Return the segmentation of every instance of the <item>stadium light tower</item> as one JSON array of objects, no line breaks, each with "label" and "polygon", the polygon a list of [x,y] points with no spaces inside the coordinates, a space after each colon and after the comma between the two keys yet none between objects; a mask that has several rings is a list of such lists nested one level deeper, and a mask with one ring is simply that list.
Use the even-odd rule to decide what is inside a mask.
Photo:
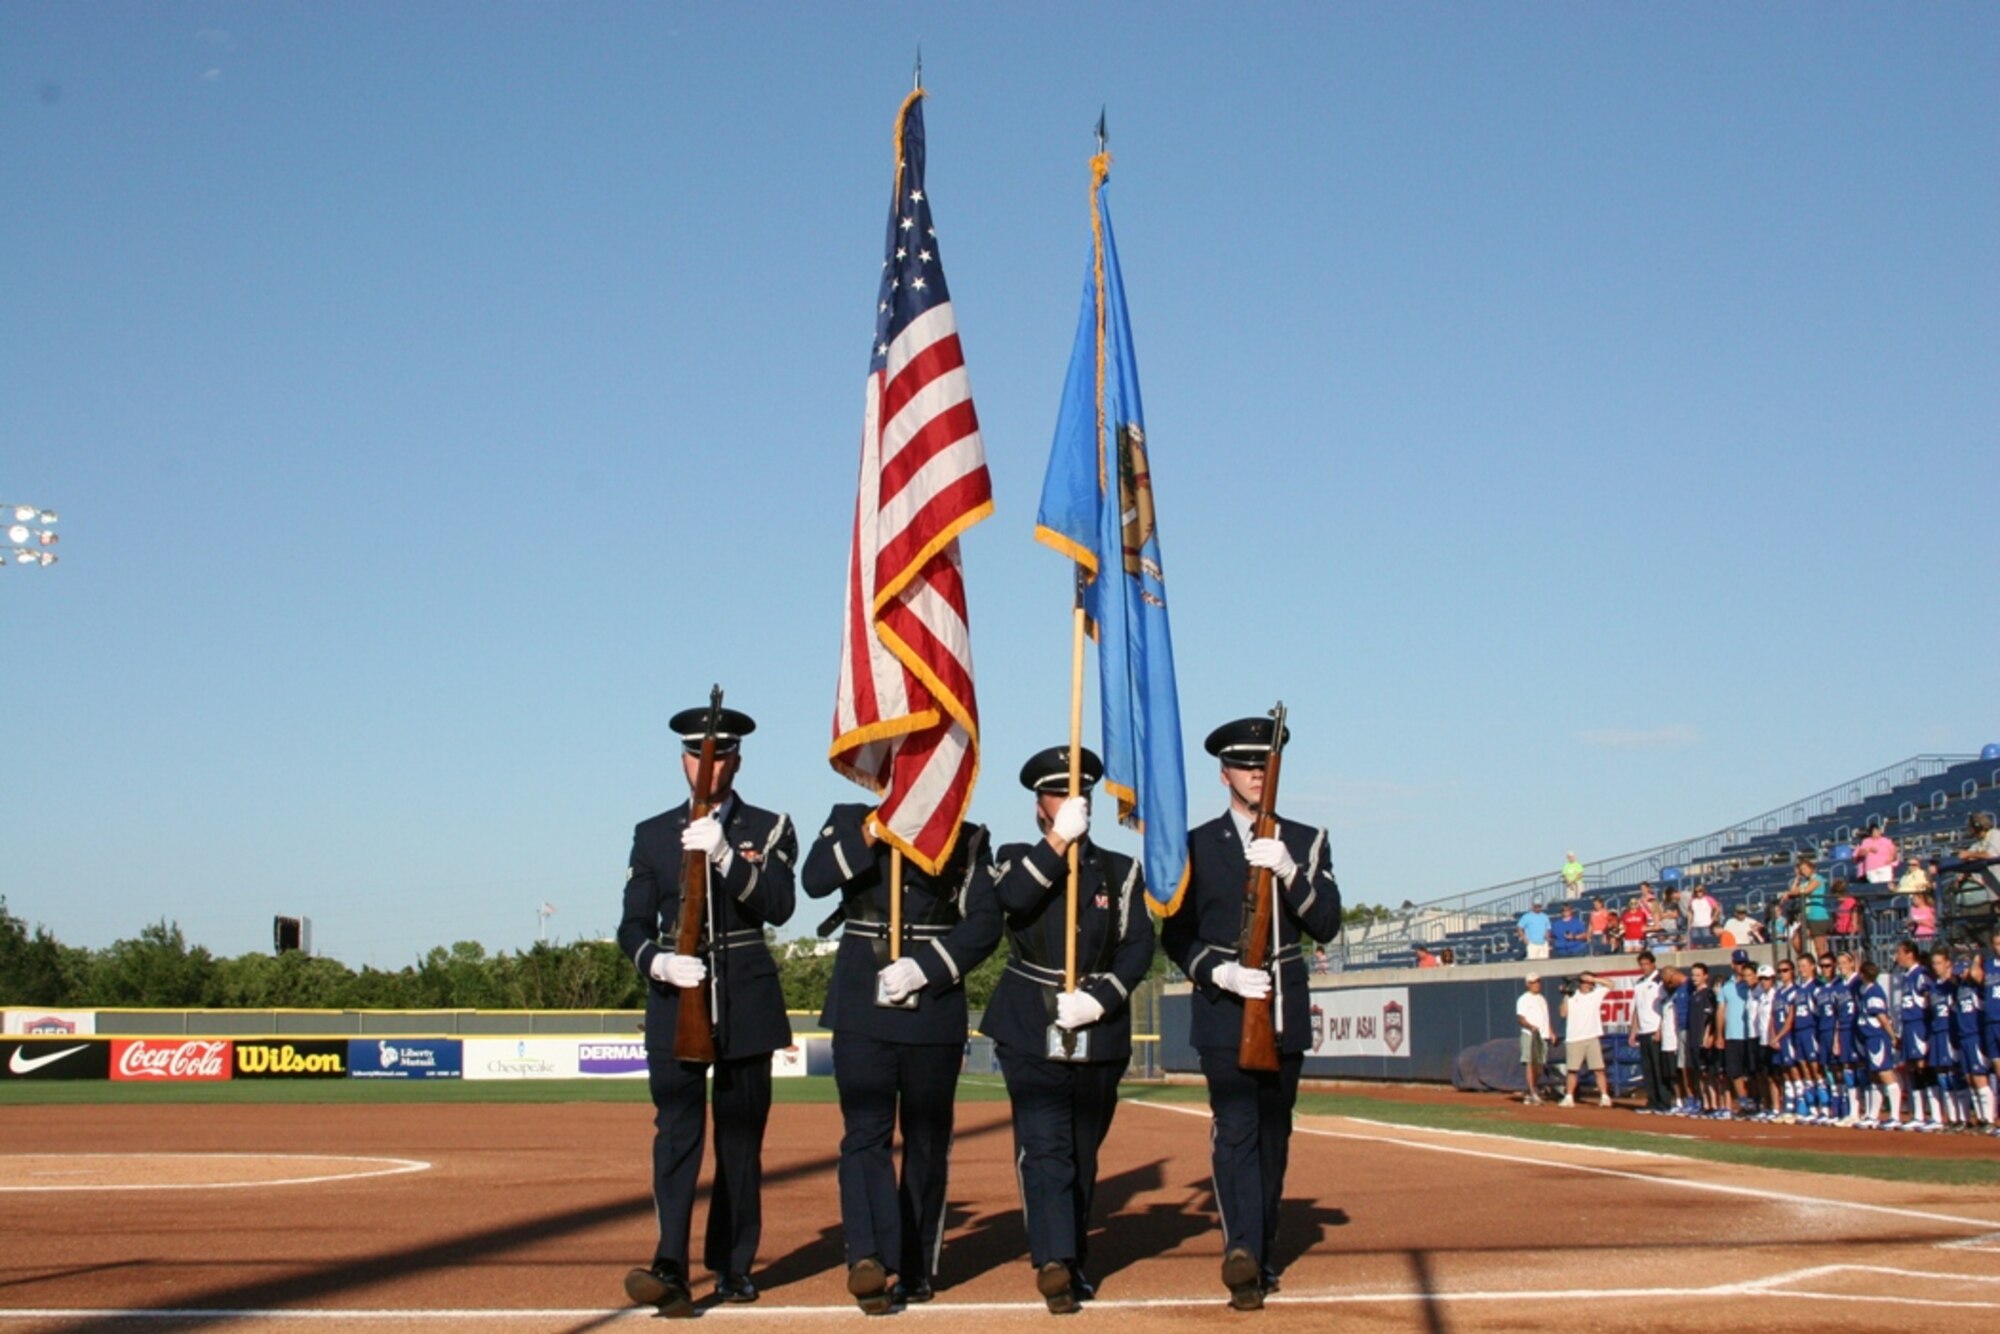
[{"label": "stadium light tower", "polygon": [[28,504],[0,504],[0,519],[6,523],[6,544],[0,547],[0,567],[11,564],[47,567],[57,563],[58,557],[52,549],[59,541],[59,535],[52,530],[58,519],[57,512]]}]

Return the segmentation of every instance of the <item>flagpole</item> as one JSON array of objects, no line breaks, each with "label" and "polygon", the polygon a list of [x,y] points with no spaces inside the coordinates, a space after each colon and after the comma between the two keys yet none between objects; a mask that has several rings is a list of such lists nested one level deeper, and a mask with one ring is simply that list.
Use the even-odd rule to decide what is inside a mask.
[{"label": "flagpole", "polygon": [[[1070,703],[1068,795],[1072,798],[1082,795],[1081,759],[1082,747],[1082,711],[1086,629],[1085,594],[1087,575],[1081,564],[1075,567]],[[1077,986],[1078,879],[1079,855],[1077,842],[1071,842],[1067,848],[1068,880],[1066,899],[1065,964],[1065,991],[1074,992]]]},{"label": "flagpole", "polygon": [[903,853],[901,849],[892,845],[891,854],[889,904],[889,958],[892,963],[901,958],[902,909]]}]

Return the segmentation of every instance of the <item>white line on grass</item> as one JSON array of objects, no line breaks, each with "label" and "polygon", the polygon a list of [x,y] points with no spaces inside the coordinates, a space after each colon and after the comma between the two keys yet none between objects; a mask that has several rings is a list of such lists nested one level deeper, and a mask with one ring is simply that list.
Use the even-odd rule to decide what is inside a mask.
[{"label": "white line on grass", "polygon": [[[1503,1162],[1516,1166],[1538,1166],[1750,1198],[1777,1204],[1825,1204],[1831,1207],[1944,1223],[1990,1233],[1996,1221],[1798,1193],[1774,1196],[1768,1190],[1662,1176],[1633,1171],[1433,1143],[1391,1135],[1358,1134],[1297,1125],[1293,1133],[1372,1143],[1385,1143],[1416,1149]],[[1594,1152],[1593,1146],[1573,1143],[1554,1144],[1501,1135],[1483,1137],[1523,1147],[1559,1147]],[[1130,1105],[1205,1118],[1211,1114],[1206,1110],[1131,1098]],[[1456,1134],[1475,1135],[1479,1132],[1460,1132]]]}]

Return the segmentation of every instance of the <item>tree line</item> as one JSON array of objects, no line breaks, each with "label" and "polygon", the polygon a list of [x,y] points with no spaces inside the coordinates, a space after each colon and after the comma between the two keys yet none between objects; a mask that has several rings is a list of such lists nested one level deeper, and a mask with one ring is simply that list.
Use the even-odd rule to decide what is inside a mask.
[{"label": "tree line", "polygon": [[[613,941],[538,942],[520,951],[490,953],[478,942],[464,941],[432,949],[402,969],[351,968],[335,959],[295,951],[217,956],[201,945],[190,945],[178,923],[163,919],[99,951],[65,944],[39,923],[31,928],[0,899],[0,1004],[75,1008],[412,1009],[643,1009],[643,982]],[[787,1008],[817,1012],[824,1006],[835,957],[809,938],[780,943],[772,942]],[[968,1003],[983,1010],[1005,965],[1005,945],[966,977]],[[1388,910],[1360,905],[1345,914],[1350,925],[1391,915]],[[1155,954],[1153,976],[1170,971],[1164,955]]]},{"label": "tree line", "polygon": [[[490,953],[476,941],[435,947],[401,969],[351,968],[337,960],[296,951],[217,956],[203,946],[190,944],[178,923],[163,919],[99,951],[63,943],[40,923],[31,928],[0,899],[0,1004],[75,1008],[414,1009],[638,1009],[644,1007],[643,981],[613,941],[540,942],[519,951]],[[772,944],[788,1009],[817,1011],[823,1006],[835,959],[809,939]],[[983,1008],[1004,965],[1004,949],[967,977],[967,994],[973,1008]]]}]

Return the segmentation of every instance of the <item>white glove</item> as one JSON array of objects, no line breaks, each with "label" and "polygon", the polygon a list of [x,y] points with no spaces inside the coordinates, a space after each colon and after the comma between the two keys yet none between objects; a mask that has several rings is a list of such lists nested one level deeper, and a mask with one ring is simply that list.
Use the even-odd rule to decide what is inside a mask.
[{"label": "white glove", "polygon": [[727,854],[728,849],[720,823],[712,816],[706,816],[689,822],[683,833],[682,843],[684,850],[701,852],[713,863],[719,865]]},{"label": "white glove", "polygon": [[1058,808],[1052,822],[1052,832],[1065,843],[1074,843],[1087,833],[1090,819],[1088,798],[1080,796],[1067,798]]},{"label": "white glove", "polygon": [[880,971],[879,976],[883,990],[890,1000],[900,1001],[909,995],[922,989],[927,983],[927,979],[920,965],[914,960],[906,957],[896,960]]},{"label": "white glove", "polygon": [[1274,837],[1251,840],[1246,853],[1249,864],[1254,867],[1270,869],[1281,881],[1289,883],[1296,874],[1297,865],[1286,847],[1280,839]]},{"label": "white glove", "polygon": [[1248,999],[1259,1000],[1269,997],[1272,987],[1272,981],[1269,972],[1261,969],[1248,969],[1234,962],[1225,962],[1215,968],[1212,978],[1214,986]]},{"label": "white glove", "polygon": [[662,951],[655,955],[650,966],[651,975],[657,981],[683,989],[700,986],[706,979],[707,971],[705,963],[697,957],[682,955],[668,951]]},{"label": "white glove", "polygon": [[1096,1022],[1104,1016],[1105,1011],[1101,1003],[1087,992],[1061,992],[1057,997],[1057,1025],[1064,1030],[1074,1030]]}]

